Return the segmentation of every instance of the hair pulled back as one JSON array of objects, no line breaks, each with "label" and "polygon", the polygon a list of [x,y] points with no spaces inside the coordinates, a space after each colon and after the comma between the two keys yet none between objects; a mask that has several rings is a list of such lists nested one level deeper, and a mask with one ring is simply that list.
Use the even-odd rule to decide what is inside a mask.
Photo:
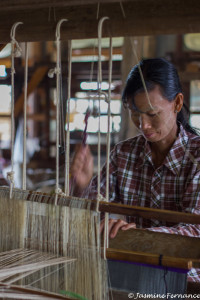
[{"label": "hair pulled back", "polygon": [[[144,88],[141,77],[139,67],[140,66],[144,79],[147,91],[151,91],[158,85],[162,94],[169,102],[173,101],[178,93],[182,93],[182,89],[179,77],[175,66],[164,58],[154,58],[152,59],[144,59],[135,66],[131,70],[127,78],[126,85],[123,92],[122,96],[122,100],[125,106],[127,104],[128,100],[132,99],[132,104],[135,109],[134,96],[138,93],[144,91]],[[184,104],[181,110],[177,115],[177,122],[180,122],[185,130],[194,134],[197,134],[195,130],[190,126],[188,122],[189,116],[189,111],[187,107],[184,102]]]}]

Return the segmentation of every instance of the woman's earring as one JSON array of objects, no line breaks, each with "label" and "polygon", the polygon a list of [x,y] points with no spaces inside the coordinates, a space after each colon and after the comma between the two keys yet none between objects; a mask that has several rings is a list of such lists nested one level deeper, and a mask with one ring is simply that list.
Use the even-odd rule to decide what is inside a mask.
[{"label": "woman's earring", "polygon": [[174,113],[177,113],[179,111],[175,110]]}]

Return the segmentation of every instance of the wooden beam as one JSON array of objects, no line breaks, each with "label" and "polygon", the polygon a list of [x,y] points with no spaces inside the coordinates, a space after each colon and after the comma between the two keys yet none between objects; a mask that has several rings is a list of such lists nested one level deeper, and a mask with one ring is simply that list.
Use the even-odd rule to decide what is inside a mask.
[{"label": "wooden beam", "polygon": [[[147,219],[154,219],[162,221],[166,221],[174,223],[199,224],[200,224],[200,215],[188,213],[174,211],[157,209],[142,207],[126,205],[119,204],[115,203],[111,203],[100,201],[99,204],[99,212],[105,212],[130,216],[138,216]],[[84,199],[77,198],[72,196],[58,196],[58,205],[64,206],[68,206],[73,200],[80,204],[83,209],[88,207],[90,205],[91,210],[96,210],[96,200]],[[29,191],[26,196],[26,200],[29,201],[32,197],[33,193],[36,197],[40,197],[40,201],[45,203],[54,204],[55,195],[51,195],[34,191]],[[0,190],[8,190],[8,187],[0,187]],[[16,192],[17,194],[17,189]]]},{"label": "wooden beam", "polygon": [[200,245],[200,238],[196,237],[191,237],[179,235],[171,234],[161,233],[140,229],[130,229],[126,231],[120,230],[117,234],[115,238],[109,240],[109,247],[112,248],[131,251],[148,253],[157,254],[161,254],[167,256],[192,259],[200,259],[200,251],[199,253]]},{"label": "wooden beam", "polygon": [[[33,74],[32,77],[29,82],[28,85],[27,94],[28,96],[32,93],[42,80],[47,72],[48,68],[47,66],[41,66],[40,68],[39,66]],[[21,112],[22,114],[23,109],[24,97],[24,92],[22,92],[22,93],[18,99],[17,100],[15,106],[15,117],[18,117]]]},{"label": "wooden beam", "polygon": [[[194,0],[180,0],[134,0],[130,1],[123,1],[123,7],[125,14],[125,19],[118,1],[102,1],[99,10],[99,18],[103,16],[107,16],[111,19],[105,22],[103,30],[103,36],[124,36],[170,34],[180,34],[200,31],[200,24],[199,20],[200,10],[200,0]],[[97,11],[97,1],[84,1],[88,4],[83,5],[83,1],[77,1],[76,5],[69,2],[70,5],[62,5],[63,1],[58,1],[61,5],[56,5],[57,1],[47,1],[47,5],[43,8],[39,7],[39,1],[32,1],[30,7],[22,8],[22,2],[28,4],[28,1],[21,1],[21,5],[20,9],[11,9],[12,4],[14,8],[14,0],[13,0],[10,7],[2,4],[0,14],[0,43],[8,43],[10,39],[10,31],[12,26],[15,22],[20,21],[24,23],[16,30],[16,39],[19,41],[42,41],[55,40],[55,30],[57,22],[62,18],[66,18],[69,20],[63,24],[61,30],[61,39],[65,40],[72,39],[97,38],[97,34],[98,20],[96,19]],[[54,5],[54,9],[50,8]]]},{"label": "wooden beam", "polygon": [[105,212],[124,215],[129,216],[134,216],[141,217],[145,219],[153,219],[175,223],[179,223],[182,222],[188,224],[200,224],[200,215],[167,210],[155,209],[144,207],[132,206],[128,205],[124,205],[116,203],[109,203],[101,201],[100,200],[99,209],[101,212]]},{"label": "wooden beam", "polygon": [[184,259],[185,258],[173,257],[164,256],[163,255],[162,260],[160,265],[160,255],[153,254],[149,253],[136,252],[132,251],[120,250],[109,248],[106,251],[106,258],[109,259],[120,261],[138,263],[156,266],[168,267],[173,268],[178,268],[188,270],[194,267],[200,267],[200,260]]},{"label": "wooden beam", "polygon": [[74,300],[71,298],[69,298],[65,296],[63,296],[59,294],[42,290],[39,290],[28,288],[24,286],[20,286],[16,285],[8,284],[1,282],[0,283],[0,287],[5,289],[5,295],[7,290],[8,292],[12,291],[16,291],[23,295],[27,295],[27,299],[28,299],[28,295],[34,295],[42,297],[46,297],[42,299],[45,299],[47,296],[47,299],[55,299]]},{"label": "wooden beam", "polygon": [[120,230],[115,238],[109,240],[109,249],[107,249],[107,258],[132,262],[136,262],[153,265],[159,266],[159,259],[162,254],[162,266],[173,267],[178,268],[189,269],[192,267],[200,267],[200,255],[199,251],[200,247],[200,239],[195,237],[190,237],[178,235],[154,232],[146,230],[140,229],[129,229],[131,230],[124,231]]},{"label": "wooden beam", "polygon": [[36,6],[42,8],[48,8],[61,7],[72,6],[83,5],[94,4],[115,3],[131,1],[133,0],[58,0],[54,1],[50,0],[51,1],[45,0],[18,0],[17,2],[14,0],[8,0],[5,2],[4,0],[0,0],[1,8],[3,10],[15,10],[32,9]]}]

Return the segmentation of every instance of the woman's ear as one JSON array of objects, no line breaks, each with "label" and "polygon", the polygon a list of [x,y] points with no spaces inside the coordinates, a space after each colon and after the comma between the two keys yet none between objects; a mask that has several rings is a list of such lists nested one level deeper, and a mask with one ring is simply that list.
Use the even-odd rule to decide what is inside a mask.
[{"label": "woman's ear", "polygon": [[183,105],[183,101],[184,97],[182,93],[178,93],[176,96],[175,100],[174,101],[174,112],[177,113],[181,111]]}]

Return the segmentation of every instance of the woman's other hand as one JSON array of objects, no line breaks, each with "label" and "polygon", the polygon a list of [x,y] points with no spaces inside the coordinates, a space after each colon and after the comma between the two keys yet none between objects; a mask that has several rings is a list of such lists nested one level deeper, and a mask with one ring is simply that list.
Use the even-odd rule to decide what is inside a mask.
[{"label": "woman's other hand", "polygon": [[[110,238],[114,238],[117,234],[120,229],[125,231],[126,230],[133,228],[135,229],[136,228],[136,224],[134,223],[128,223],[125,221],[121,219],[109,219],[108,224],[108,234]],[[100,226],[100,232],[102,233],[104,229],[104,226],[105,220],[102,220]]]}]

